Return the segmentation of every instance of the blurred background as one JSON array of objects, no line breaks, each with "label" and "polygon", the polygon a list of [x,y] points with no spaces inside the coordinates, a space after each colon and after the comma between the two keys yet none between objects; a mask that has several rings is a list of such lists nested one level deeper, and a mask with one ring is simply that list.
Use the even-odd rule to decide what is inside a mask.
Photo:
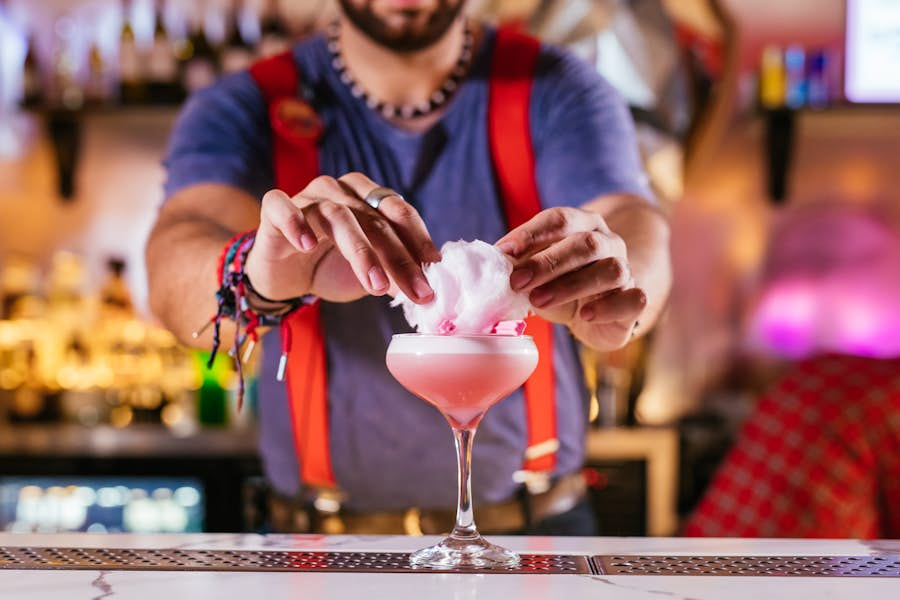
[{"label": "blurred background", "polygon": [[[493,22],[514,22],[549,42],[569,47],[600,70],[626,98],[637,124],[642,155],[660,204],[672,219],[675,286],[666,315],[654,332],[613,355],[583,354],[592,394],[587,477],[603,534],[671,535],[697,503],[761,393],[795,361],[827,351],[883,359],[900,355],[900,28],[900,2],[891,0],[472,0],[469,11]],[[147,308],[143,247],[162,196],[162,154],[179,106],[189,93],[321,29],[334,15],[330,0],[0,0],[0,528],[12,531],[254,531],[262,519],[252,391],[244,411],[235,410],[235,381],[226,360],[206,371],[204,354],[186,350],[155,323]]]}]

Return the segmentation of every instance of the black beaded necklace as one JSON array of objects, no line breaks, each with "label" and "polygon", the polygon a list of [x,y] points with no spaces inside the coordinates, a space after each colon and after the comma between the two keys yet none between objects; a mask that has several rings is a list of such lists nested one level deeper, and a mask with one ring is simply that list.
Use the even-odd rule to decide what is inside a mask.
[{"label": "black beaded necklace", "polygon": [[354,97],[363,100],[369,108],[379,112],[385,117],[391,119],[409,119],[423,117],[431,114],[446,104],[458,88],[461,81],[467,72],[473,57],[474,35],[468,19],[465,23],[462,48],[456,64],[448,77],[439,89],[432,93],[427,101],[417,104],[395,105],[372,97],[359,85],[349,72],[342,57],[339,37],[340,25],[336,22],[327,28],[328,46],[332,59],[332,64],[342,82],[347,85]]}]

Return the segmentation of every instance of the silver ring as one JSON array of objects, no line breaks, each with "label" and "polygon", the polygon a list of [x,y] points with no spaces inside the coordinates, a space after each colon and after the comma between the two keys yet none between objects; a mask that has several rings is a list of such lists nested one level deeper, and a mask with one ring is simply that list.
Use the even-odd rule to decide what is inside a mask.
[{"label": "silver ring", "polygon": [[364,202],[374,209],[377,210],[384,199],[390,196],[396,196],[405,201],[402,195],[390,188],[386,187],[377,187],[369,192],[364,199]]}]

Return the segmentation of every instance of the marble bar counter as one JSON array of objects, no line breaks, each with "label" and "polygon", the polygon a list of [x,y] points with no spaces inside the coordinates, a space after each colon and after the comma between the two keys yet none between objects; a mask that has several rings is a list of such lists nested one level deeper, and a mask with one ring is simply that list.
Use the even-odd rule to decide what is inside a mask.
[{"label": "marble bar counter", "polygon": [[[833,599],[900,599],[900,577],[635,575],[581,574],[380,573],[117,570],[14,569],[0,559],[0,599],[134,600],[264,600],[328,598],[454,599],[534,599],[555,598],[714,599],[828,598]],[[699,556],[864,556],[888,564],[899,559],[900,541],[774,540],[650,538],[596,538],[497,537],[492,540],[523,553],[579,555],[632,555],[668,557]],[[390,536],[243,535],[216,534],[178,535],[32,534],[0,534],[0,558],[22,547],[169,549],[187,554],[196,550],[260,551],[407,552],[434,542],[437,538]]]}]

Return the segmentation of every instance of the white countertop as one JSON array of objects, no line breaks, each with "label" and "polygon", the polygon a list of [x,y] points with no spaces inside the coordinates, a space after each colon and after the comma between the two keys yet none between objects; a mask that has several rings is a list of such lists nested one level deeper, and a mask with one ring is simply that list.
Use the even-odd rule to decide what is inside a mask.
[{"label": "white countertop", "polygon": [[[777,598],[900,599],[900,578],[635,576],[464,574],[180,572],[0,570],[0,599],[139,600],[204,600],[253,599],[263,595],[265,600],[327,598],[365,598],[473,600],[479,598],[562,598],[709,599]],[[584,554],[732,555],[847,555],[900,554],[900,541],[778,540],[650,538],[574,538],[498,537],[490,539],[521,552]],[[219,534],[190,535],[0,534],[0,546],[33,546],[269,550],[408,551],[425,546],[438,538],[391,536],[239,535]]]}]

